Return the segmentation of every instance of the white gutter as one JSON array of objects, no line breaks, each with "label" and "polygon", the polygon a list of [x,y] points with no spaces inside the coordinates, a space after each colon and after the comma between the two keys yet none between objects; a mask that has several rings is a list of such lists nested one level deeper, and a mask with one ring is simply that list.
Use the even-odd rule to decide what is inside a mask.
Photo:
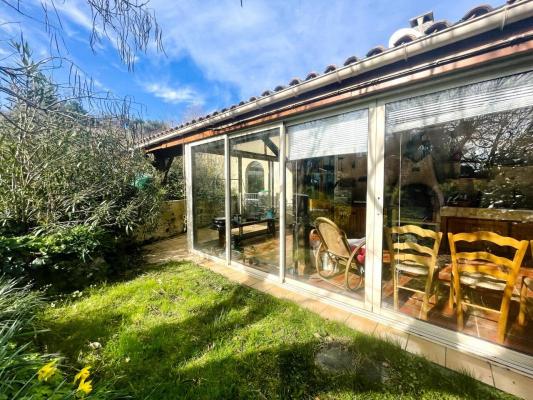
[{"label": "white gutter", "polygon": [[507,25],[533,16],[533,0],[523,0],[496,9],[483,16],[460,23],[430,35],[424,36],[409,43],[389,49],[384,52],[303,82],[286,88],[272,94],[234,108],[178,129],[174,129],[167,134],[136,144],[140,148],[147,147],[178,136],[210,126],[223,121],[299,95],[358,75],[429,51],[496,29],[502,29]]}]

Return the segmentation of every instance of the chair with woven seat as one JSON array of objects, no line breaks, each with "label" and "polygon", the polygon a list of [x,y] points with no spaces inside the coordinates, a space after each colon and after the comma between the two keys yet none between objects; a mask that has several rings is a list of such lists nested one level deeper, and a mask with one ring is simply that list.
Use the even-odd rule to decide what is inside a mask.
[{"label": "chair with woven seat", "polygon": [[[464,329],[463,305],[473,308],[499,313],[497,339],[500,344],[504,342],[511,298],[513,294],[521,265],[529,244],[526,240],[520,241],[516,239],[499,235],[493,232],[482,231],[470,233],[448,233],[448,237],[452,263],[452,279],[455,297],[458,330]],[[470,299],[463,298],[463,287],[502,293],[500,308],[495,308],[477,304]],[[480,244],[501,250],[514,249],[514,255],[512,259],[490,253],[486,251],[457,251],[457,242],[467,242],[471,248],[474,243]]]},{"label": "chair with woven seat", "polygon": [[[364,238],[358,240],[356,245],[351,246],[345,234],[334,222],[324,217],[320,217],[315,220],[315,230],[320,240],[320,244],[315,253],[315,264],[318,276],[322,279],[334,285],[353,290],[357,290],[363,285],[364,279],[364,252],[361,250],[365,247],[365,242]],[[344,273],[344,285],[337,284],[334,278]],[[334,267],[332,271],[328,272],[324,271],[324,262],[325,260]],[[354,274],[356,283],[354,287],[350,287],[350,271]]]},{"label": "chair with woven seat", "polygon": [[[386,228],[386,236],[391,257],[391,262],[393,279],[394,301],[394,308],[397,312],[399,308],[399,291],[400,289],[422,294],[423,296],[422,306],[418,317],[426,321],[429,309],[429,299],[434,292],[438,298],[438,286],[435,277],[437,257],[442,237],[442,232],[437,232],[414,225],[405,225]],[[401,283],[401,276],[410,277],[409,284],[413,279],[416,281],[423,280],[424,290],[411,286],[407,286]]]}]

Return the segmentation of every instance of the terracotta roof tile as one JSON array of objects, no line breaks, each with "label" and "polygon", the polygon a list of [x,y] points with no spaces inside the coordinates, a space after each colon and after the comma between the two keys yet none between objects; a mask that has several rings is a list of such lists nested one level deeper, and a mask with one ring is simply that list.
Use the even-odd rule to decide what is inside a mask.
[{"label": "terracotta roof tile", "polygon": [[306,76],[305,81],[318,77],[319,74],[313,71],[311,72]]},{"label": "terracotta roof tile", "polygon": [[446,20],[440,20],[434,22],[430,25],[424,30],[424,34],[428,35],[445,29],[451,26],[450,22]]},{"label": "terracotta roof tile", "polygon": [[413,34],[404,34],[406,35],[402,35],[399,39],[394,42],[393,46],[395,47],[414,41],[417,37]]},{"label": "terracotta roof tile", "polygon": [[300,78],[295,77],[295,78],[292,79],[289,83],[290,86],[293,86],[301,83],[302,82]]},{"label": "terracotta roof tile", "polygon": [[475,7],[468,11],[463,17],[460,21],[464,21],[478,17],[488,13],[493,10],[493,7],[489,5],[485,4],[483,4]]},{"label": "terracotta roof tile", "polygon": [[366,57],[371,57],[379,54],[384,52],[386,49],[384,46],[380,45],[378,45],[369,50],[366,54]]},{"label": "terracotta roof tile", "polygon": [[358,58],[355,56],[350,56],[344,61],[343,65],[346,66],[354,63],[358,61]]}]

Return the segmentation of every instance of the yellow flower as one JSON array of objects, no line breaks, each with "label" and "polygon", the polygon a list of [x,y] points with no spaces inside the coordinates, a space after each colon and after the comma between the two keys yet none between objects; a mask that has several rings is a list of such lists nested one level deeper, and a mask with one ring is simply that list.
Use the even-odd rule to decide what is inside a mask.
[{"label": "yellow flower", "polygon": [[85,379],[81,379],[77,390],[82,392],[85,394],[89,394],[92,390],[92,384],[91,386],[92,381],[85,381]]},{"label": "yellow flower", "polygon": [[87,366],[80,370],[76,375],[74,379],[74,383],[76,383],[76,381],[80,380],[80,383],[84,381],[89,377],[90,373],[89,371],[90,367]]},{"label": "yellow flower", "polygon": [[38,374],[38,380],[41,381],[48,381],[57,371],[57,367],[54,365],[57,363],[57,359],[48,363],[39,369]]}]

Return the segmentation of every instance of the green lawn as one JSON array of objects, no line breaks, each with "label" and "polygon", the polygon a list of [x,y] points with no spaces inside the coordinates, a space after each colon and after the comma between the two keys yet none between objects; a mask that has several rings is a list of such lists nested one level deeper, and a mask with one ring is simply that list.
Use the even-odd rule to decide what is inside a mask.
[{"label": "green lawn", "polygon": [[[468,377],[449,371],[403,351],[397,346],[356,332],[340,324],[328,321],[291,303],[233,283],[225,278],[187,262],[174,262],[152,269],[129,281],[91,289],[80,298],[48,308],[42,318],[51,331],[39,339],[49,351],[59,352],[75,364],[91,365],[95,373],[95,385],[102,380],[114,382],[117,387],[136,399],[233,399],[242,398],[265,399],[422,399],[471,399],[512,398]],[[345,363],[342,369],[324,370],[315,362],[317,353],[333,348],[340,351]]]}]

